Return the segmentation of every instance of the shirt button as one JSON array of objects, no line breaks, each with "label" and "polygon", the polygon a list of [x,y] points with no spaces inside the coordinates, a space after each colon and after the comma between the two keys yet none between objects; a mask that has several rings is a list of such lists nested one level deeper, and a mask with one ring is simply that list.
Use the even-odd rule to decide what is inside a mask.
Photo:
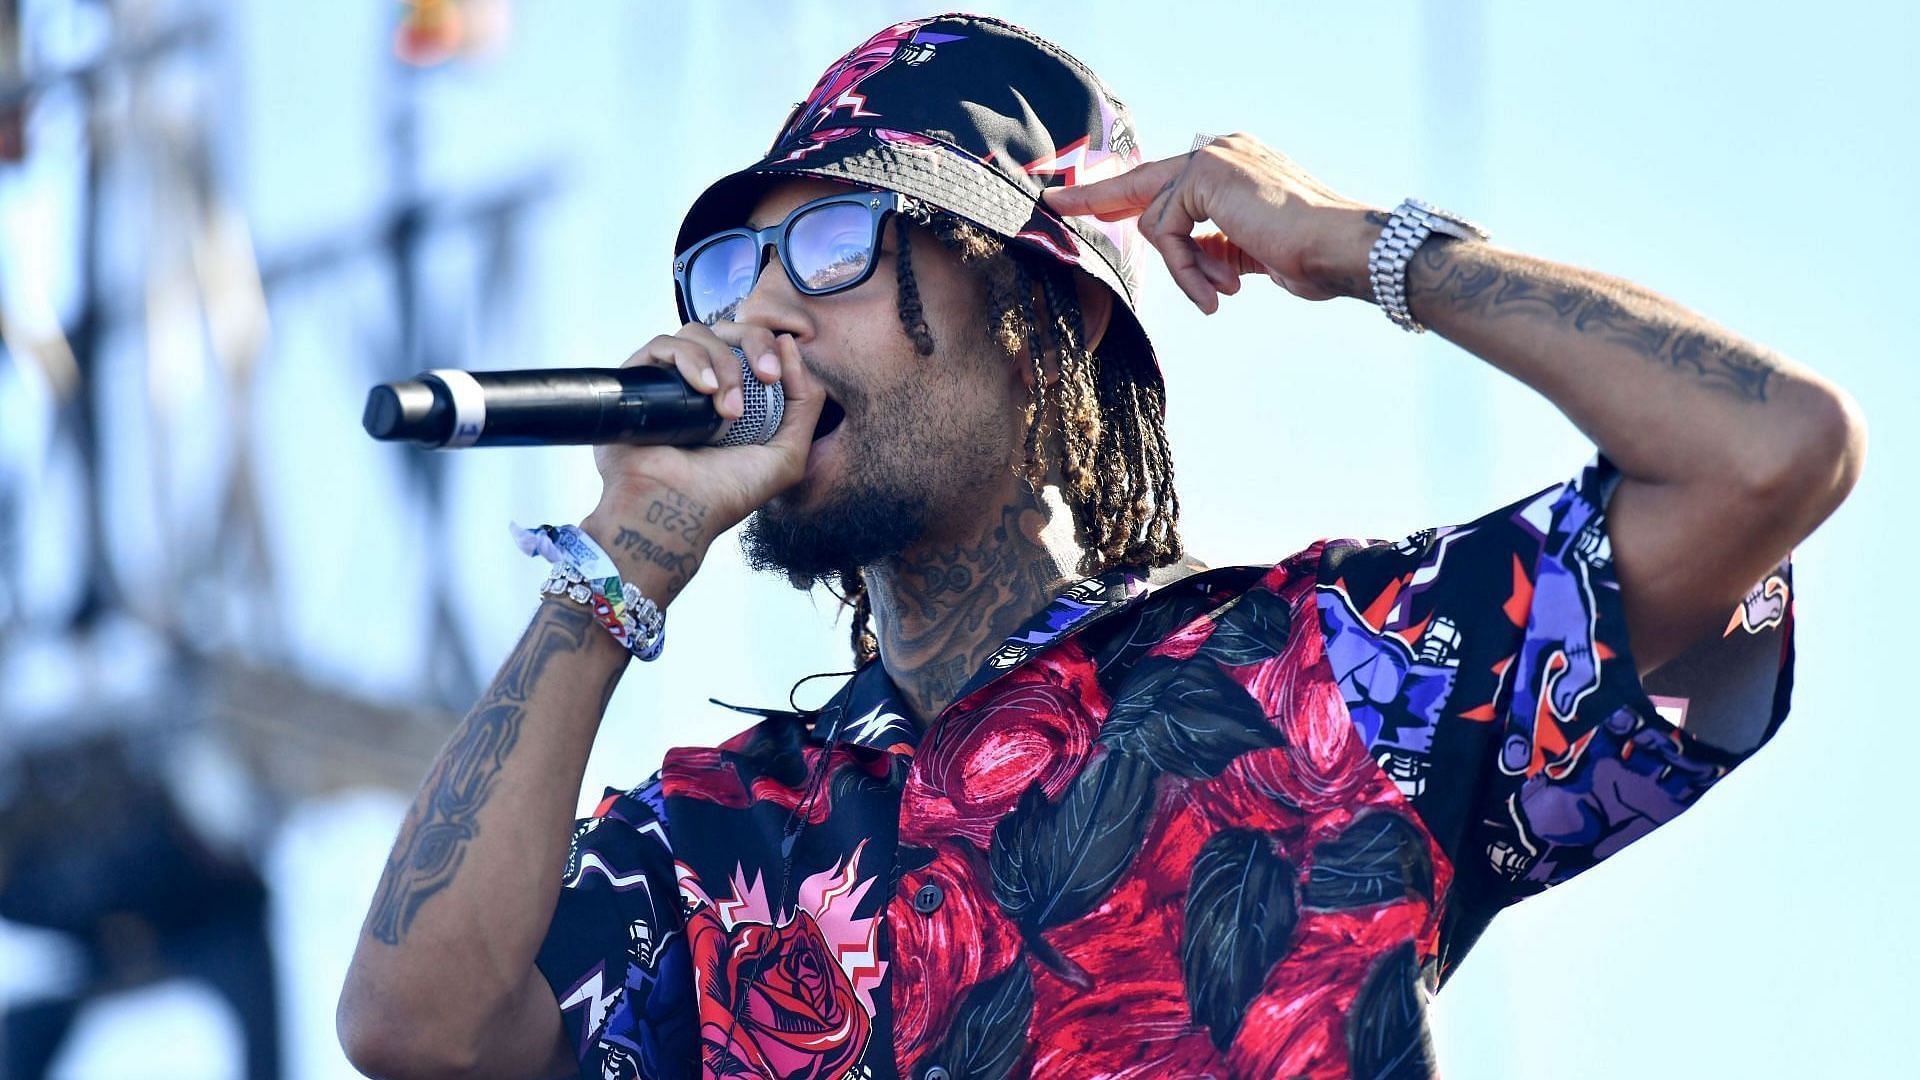
[{"label": "shirt button", "polygon": [[[915,910],[922,915],[930,914],[939,908],[944,899],[944,892],[938,885],[930,883],[921,887],[915,894],[912,902]],[[939,1073],[938,1077],[934,1076],[934,1069],[926,1073],[927,1080],[944,1080],[948,1075],[945,1070],[935,1066]]]},{"label": "shirt button", "polygon": [[936,1064],[929,1067],[922,1073],[922,1080],[950,1080],[950,1073],[942,1066]]}]

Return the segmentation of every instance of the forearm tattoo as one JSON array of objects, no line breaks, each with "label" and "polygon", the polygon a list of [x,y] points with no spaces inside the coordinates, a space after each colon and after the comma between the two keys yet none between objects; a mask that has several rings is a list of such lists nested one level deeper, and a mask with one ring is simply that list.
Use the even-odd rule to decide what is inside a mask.
[{"label": "forearm tattoo", "polygon": [[366,933],[385,944],[399,945],[423,904],[454,881],[470,842],[478,835],[478,820],[518,739],[526,714],[526,705],[551,658],[580,649],[599,628],[585,608],[544,603],[529,630],[507,660],[487,692],[474,707],[437,760],[407,818],[386,865],[367,920]]},{"label": "forearm tattoo", "polygon": [[1683,311],[1663,299],[1614,280],[1513,255],[1477,244],[1440,241],[1423,245],[1413,258],[1409,273],[1409,301],[1416,314],[1447,309],[1488,319],[1542,319],[1628,350],[1713,389],[1750,402],[1765,402],[1781,364],[1772,354]]}]

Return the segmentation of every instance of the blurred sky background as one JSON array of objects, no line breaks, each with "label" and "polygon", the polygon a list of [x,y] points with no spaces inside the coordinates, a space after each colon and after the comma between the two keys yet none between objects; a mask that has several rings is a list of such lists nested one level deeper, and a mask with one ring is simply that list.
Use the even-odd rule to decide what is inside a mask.
[{"label": "blurred sky background", "polygon": [[[91,342],[107,544],[89,561],[89,492],[61,350],[82,319],[89,97],[68,81],[28,99],[25,160],[0,164],[0,319],[0,814],[19,790],[20,756],[125,728],[196,827],[264,879],[285,1076],[352,1076],[333,1038],[332,1009],[361,917],[424,756],[523,629],[543,571],[514,550],[505,523],[579,520],[599,491],[585,448],[430,454],[368,440],[358,425],[367,386],[422,369],[610,365],[676,323],[667,262],[680,211],[707,181],[753,160],[826,63],[886,24],[938,9],[888,0],[771,3],[527,2],[478,6],[506,17],[494,46],[425,70],[395,61],[396,3],[25,1],[2,83],[58,72],[186,25],[178,47],[90,85],[100,204]],[[1586,876],[1500,917],[1434,1008],[1441,1067],[1452,1078],[1910,1076],[1917,845],[1901,764],[1913,701],[1886,677],[1912,666],[1907,541],[1916,539],[1915,184],[1920,5],[1904,2],[1549,3],[1483,0],[1359,3],[1105,2],[990,6],[1079,55],[1133,107],[1148,157],[1184,152],[1196,132],[1253,132],[1341,191],[1384,207],[1415,194],[1485,223],[1501,244],[1638,280],[1818,369],[1863,401],[1872,432],[1865,478],[1848,504],[1798,552],[1799,673],[1793,716],[1772,745],[1685,816]],[[1209,563],[1272,562],[1322,535],[1387,536],[1465,519],[1572,475],[1591,449],[1547,402],[1434,336],[1406,336],[1363,303],[1306,304],[1256,280],[1209,319],[1183,300],[1156,264],[1143,311],[1164,362],[1188,547]],[[747,722],[705,700],[775,705],[799,676],[848,666],[835,603],[748,573],[726,539],[673,609],[668,653],[623,680],[589,766],[582,806],[650,774],[667,745],[718,740]],[[217,995],[155,961],[79,1012],[53,1076],[241,1076],[241,1028]],[[51,930],[0,925],[0,1008],[100,980],[85,952]],[[65,819],[67,844],[101,842],[84,814]]]}]

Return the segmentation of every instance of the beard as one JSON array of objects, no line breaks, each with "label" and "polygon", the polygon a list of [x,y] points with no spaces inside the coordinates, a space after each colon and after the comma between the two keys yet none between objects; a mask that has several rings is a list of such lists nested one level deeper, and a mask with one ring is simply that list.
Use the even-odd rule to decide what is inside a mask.
[{"label": "beard", "polygon": [[797,589],[809,590],[818,582],[901,553],[925,534],[932,511],[931,499],[891,484],[867,478],[851,478],[817,507],[801,511],[783,498],[760,508],[747,520],[740,537],[747,564],[756,571],[782,571]]},{"label": "beard", "polygon": [[741,544],[747,563],[757,571],[782,571],[796,588],[806,591],[823,580],[838,581],[853,571],[900,555],[914,545],[947,527],[955,507],[977,503],[1005,469],[995,436],[1003,437],[1004,421],[987,411],[961,409],[953,400],[930,396],[924,391],[896,387],[876,395],[815,372],[848,410],[838,433],[845,473],[825,490],[813,490],[815,482],[809,479],[756,510],[741,530]]}]

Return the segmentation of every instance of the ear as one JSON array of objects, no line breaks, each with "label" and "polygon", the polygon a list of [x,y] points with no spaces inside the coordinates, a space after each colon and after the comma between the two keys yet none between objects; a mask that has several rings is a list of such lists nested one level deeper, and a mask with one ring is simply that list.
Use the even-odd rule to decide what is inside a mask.
[{"label": "ear", "polygon": [[1076,270],[1073,274],[1082,315],[1086,349],[1091,353],[1097,348],[1110,324],[1115,297],[1113,293],[1103,284],[1089,274]]},{"label": "ear", "polygon": [[[1085,339],[1084,345],[1090,353],[1097,349],[1110,325],[1115,297],[1108,288],[1090,275],[1080,271],[1074,271],[1071,275],[1075,284]],[[1043,367],[1050,381],[1058,376],[1058,357],[1049,354],[1043,361]],[[1036,284],[1033,291],[1032,302],[1036,311],[1044,311],[1044,297],[1040,286]],[[1020,369],[1022,386],[1026,392],[1031,392],[1031,374],[1023,365]]]},{"label": "ear", "polygon": [[[1081,307],[1081,331],[1085,331],[1087,352],[1100,348],[1100,343],[1114,317],[1114,292],[1088,273],[1073,270],[1073,294]],[[1049,382],[1060,377],[1060,357],[1049,354],[1040,361]],[[1018,377],[1023,394],[1033,393],[1033,371],[1026,365],[1018,365]],[[1038,283],[1033,288],[1033,309],[1040,312],[1046,310],[1046,299]]]}]

